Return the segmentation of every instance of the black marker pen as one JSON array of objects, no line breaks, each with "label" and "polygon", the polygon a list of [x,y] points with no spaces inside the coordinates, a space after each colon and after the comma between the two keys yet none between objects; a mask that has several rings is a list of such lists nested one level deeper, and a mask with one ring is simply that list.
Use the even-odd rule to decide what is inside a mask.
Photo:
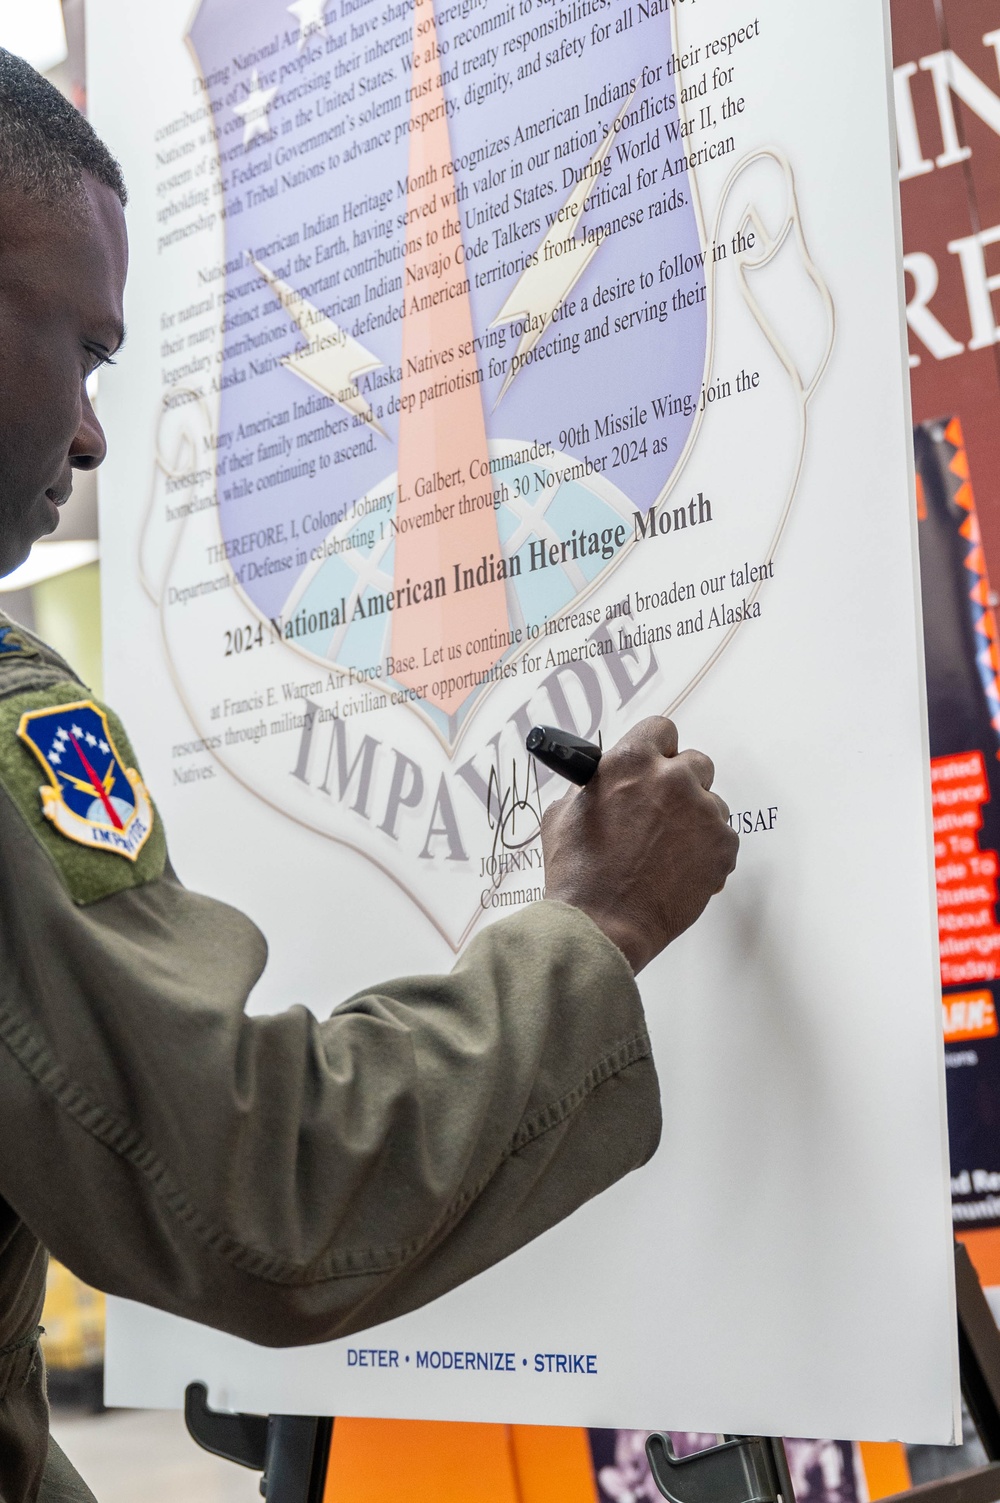
[{"label": "black marker pen", "polygon": [[582,787],[587,783],[596,771],[602,755],[601,747],[570,733],[546,726],[535,726],[526,737],[526,749],[544,765],[568,780]]}]

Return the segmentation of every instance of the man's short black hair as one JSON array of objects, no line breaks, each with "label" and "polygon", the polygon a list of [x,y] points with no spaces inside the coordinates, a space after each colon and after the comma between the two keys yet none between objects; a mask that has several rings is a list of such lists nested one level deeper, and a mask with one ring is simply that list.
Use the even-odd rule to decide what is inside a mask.
[{"label": "man's short black hair", "polygon": [[79,195],[84,172],[114,191],[124,207],[127,193],[121,168],[84,116],[45,78],[21,58],[0,47],[0,189],[13,188],[42,201],[54,203]]}]

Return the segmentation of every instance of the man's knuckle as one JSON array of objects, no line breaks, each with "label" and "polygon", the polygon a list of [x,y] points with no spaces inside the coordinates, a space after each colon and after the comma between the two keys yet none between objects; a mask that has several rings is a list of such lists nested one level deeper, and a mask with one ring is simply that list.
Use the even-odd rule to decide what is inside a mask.
[{"label": "man's knuckle", "polygon": [[664,764],[664,772],[674,786],[682,790],[688,798],[704,792],[703,788],[698,776],[696,767],[689,761],[682,761],[675,759]]},{"label": "man's knuckle", "polygon": [[645,776],[648,772],[652,760],[648,749],[640,743],[619,743],[607,757],[611,764],[611,771],[623,781],[639,776]]},{"label": "man's knuckle", "polygon": [[702,774],[708,777],[709,782],[714,781],[715,765],[711,758],[706,754],[696,749],[692,749],[689,753],[683,754],[685,759],[690,761]]}]

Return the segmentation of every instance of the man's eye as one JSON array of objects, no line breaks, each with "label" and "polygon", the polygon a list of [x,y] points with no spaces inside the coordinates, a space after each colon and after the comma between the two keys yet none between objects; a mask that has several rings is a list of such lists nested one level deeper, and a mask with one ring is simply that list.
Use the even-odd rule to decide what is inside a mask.
[{"label": "man's eye", "polygon": [[90,359],[89,375],[102,366],[111,366],[116,363],[114,358],[107,350],[97,346],[85,344],[84,348]]}]

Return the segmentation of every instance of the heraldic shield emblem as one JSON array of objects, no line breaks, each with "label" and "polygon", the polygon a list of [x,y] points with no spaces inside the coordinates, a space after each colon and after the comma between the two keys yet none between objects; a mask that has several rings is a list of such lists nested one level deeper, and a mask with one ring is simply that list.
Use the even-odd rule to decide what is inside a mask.
[{"label": "heraldic shield emblem", "polygon": [[32,750],[50,779],[40,790],[44,815],[61,834],[79,844],[135,860],[152,831],[154,815],[148,793],[137,771],[124,766],[112,739],[105,712],[90,700],[24,713],[19,724],[18,736]]},{"label": "heraldic shield emblem", "polygon": [[[508,7],[396,3],[346,21],[320,0],[203,0],[190,31],[211,104],[226,203],[225,299],[219,433],[245,436],[239,454],[252,454],[252,467],[234,469],[237,440],[218,486],[219,522],[228,555],[244,592],[266,618],[309,654],[368,677],[379,664],[452,742],[474,698],[516,648],[518,629],[565,609],[613,563],[606,535],[655,502],[695,420],[707,344],[704,291],[685,309],[683,336],[664,341],[670,298],[679,278],[703,286],[705,259],[682,150],[679,92],[672,84],[671,23],[665,13],[643,31],[603,27],[599,71],[580,69],[575,43],[535,71],[535,49]],[[664,398],[656,443],[643,441],[637,412],[649,404],[650,372]],[[610,485],[611,448],[594,457],[596,433],[630,440],[627,495],[620,462]],[[462,640],[462,673],[427,675],[445,644]],[[628,363],[608,357],[616,320],[627,303]],[[656,292],[637,300],[638,266],[655,268]],[[531,570],[531,546],[559,544],[556,558]],[[652,195],[639,188],[647,156],[664,191]],[[466,69],[473,10],[482,71]],[[678,159],[677,172],[660,181],[660,156]]]},{"label": "heraldic shield emblem", "polygon": [[[703,65],[711,20],[696,7],[484,0],[201,0],[188,33],[196,105],[157,150],[187,221],[157,217],[156,252],[182,263],[186,298],[164,343],[163,393],[141,566],[179,693],[203,750],[277,812],[364,854],[457,946],[487,912],[541,896],[540,813],[558,790],[543,773],[514,836],[499,810],[531,723],[554,724],[609,743],[643,715],[671,712],[760,610],[802,469],[809,404],[833,347],[833,305],[805,244],[792,165],[777,148],[742,149]],[[732,452],[749,456],[734,486]]]}]

